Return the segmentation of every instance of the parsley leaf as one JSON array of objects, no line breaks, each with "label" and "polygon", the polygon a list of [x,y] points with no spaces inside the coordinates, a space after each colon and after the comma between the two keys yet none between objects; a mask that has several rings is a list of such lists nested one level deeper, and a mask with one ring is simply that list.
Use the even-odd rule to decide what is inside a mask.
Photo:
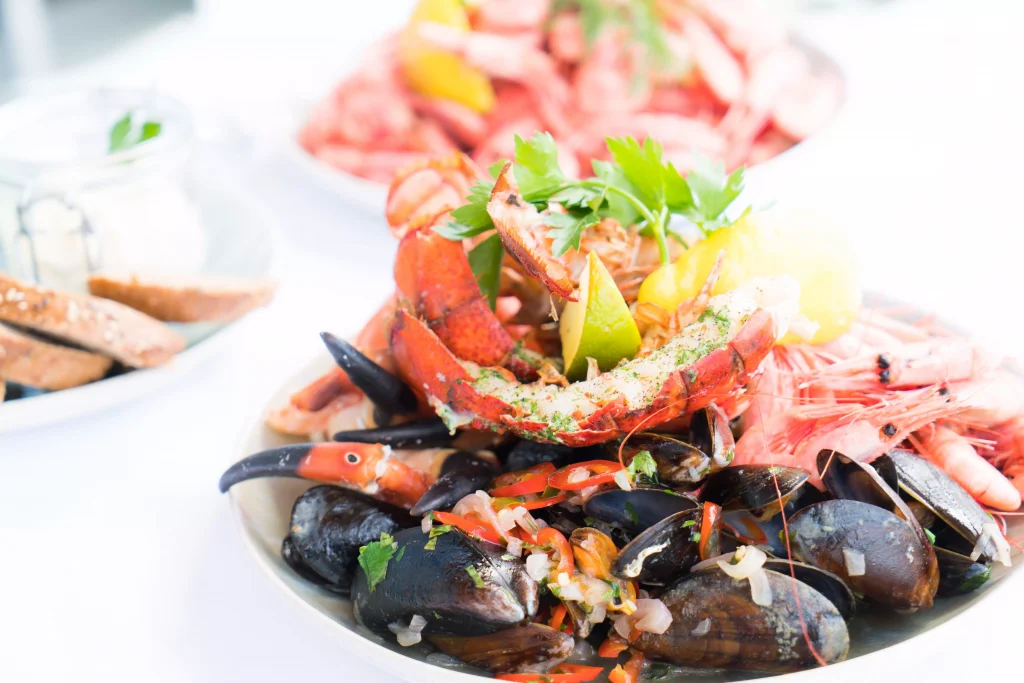
[{"label": "parsley leaf", "polygon": [[489,201],[492,187],[481,182],[473,185],[466,199],[467,203],[451,212],[453,220],[442,226],[434,226],[434,231],[451,240],[458,240],[473,237],[495,228],[493,221],[487,211],[487,205]]},{"label": "parsley leaf", "polygon": [[478,244],[468,253],[468,259],[481,291],[487,299],[492,310],[496,308],[496,301],[500,285],[501,271],[501,266],[504,255],[504,248],[499,235],[495,233]]},{"label": "parsley leaf", "polygon": [[109,145],[108,152],[112,153],[128,149],[145,141],[156,137],[162,132],[162,123],[151,121],[143,121],[140,126],[135,125],[134,112],[128,112],[112,126],[109,135]]},{"label": "parsley leaf", "polygon": [[399,548],[393,537],[382,531],[379,541],[372,542],[365,546],[362,546],[359,550],[358,562],[366,574],[369,588],[372,593],[380,582],[384,580],[386,576],[388,562],[394,557]]},{"label": "parsley leaf", "polygon": [[657,472],[657,464],[649,452],[645,450],[641,450],[634,457],[627,468],[630,479],[635,483],[641,475],[656,485],[658,481]]},{"label": "parsley leaf", "polygon": [[560,256],[566,253],[570,248],[578,250],[580,246],[582,231],[598,222],[599,218],[592,213],[585,214],[581,216],[570,213],[565,214],[553,213],[544,219],[546,224],[552,228],[549,232],[549,236],[553,237],[552,252],[555,256]]},{"label": "parsley leaf", "polygon": [[635,193],[649,208],[665,205],[665,194],[664,169],[662,161],[662,146],[651,138],[647,138],[642,146],[632,137],[624,138],[607,138],[607,146],[615,162],[621,169],[625,177],[635,189]]},{"label": "parsley leaf", "polygon": [[484,581],[477,570],[473,565],[470,565],[465,568],[466,571],[474,581],[474,585],[478,588],[484,588],[486,585]]},{"label": "parsley leaf", "polygon": [[744,186],[744,169],[740,168],[727,176],[723,162],[714,162],[698,156],[692,169],[685,180],[692,194],[692,202],[690,208],[682,212],[706,234],[731,224],[724,216],[725,212],[733,201],[742,193]]},{"label": "parsley leaf", "polygon": [[528,201],[533,202],[549,198],[570,180],[562,171],[558,163],[556,143],[550,133],[539,132],[527,141],[515,135],[515,163],[514,172],[516,181],[524,198]]}]

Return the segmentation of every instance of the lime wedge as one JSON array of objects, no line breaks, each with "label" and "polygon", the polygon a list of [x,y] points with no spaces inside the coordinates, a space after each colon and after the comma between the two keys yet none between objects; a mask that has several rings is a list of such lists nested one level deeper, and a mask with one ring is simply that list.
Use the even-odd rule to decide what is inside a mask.
[{"label": "lime wedge", "polygon": [[603,372],[615,367],[620,360],[633,358],[641,346],[641,338],[636,324],[614,280],[598,257],[591,251],[587,258],[587,264],[580,278],[579,300],[566,305],[560,319],[560,335],[562,343],[565,374],[571,381],[586,378],[588,367],[587,357],[594,358]]}]

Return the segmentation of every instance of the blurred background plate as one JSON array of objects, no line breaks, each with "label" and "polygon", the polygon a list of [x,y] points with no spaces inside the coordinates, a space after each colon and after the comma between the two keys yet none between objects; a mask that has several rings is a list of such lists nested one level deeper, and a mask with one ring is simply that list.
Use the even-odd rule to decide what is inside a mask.
[{"label": "blurred background plate", "polygon": [[[248,277],[274,276],[276,231],[267,211],[257,197],[243,188],[227,170],[224,160],[214,147],[199,144],[191,162],[190,191],[201,213],[206,245],[206,256],[200,274]],[[227,348],[231,340],[240,334],[246,323],[246,317],[227,325],[210,323],[172,324],[188,341],[188,348],[165,366],[128,372],[79,387],[58,392],[36,394],[0,403],[0,433],[53,424],[117,405],[156,390],[181,377]]]}]

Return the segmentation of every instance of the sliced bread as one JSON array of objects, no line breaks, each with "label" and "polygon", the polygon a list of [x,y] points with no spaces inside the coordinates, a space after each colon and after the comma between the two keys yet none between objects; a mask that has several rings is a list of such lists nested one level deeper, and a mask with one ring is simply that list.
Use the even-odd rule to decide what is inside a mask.
[{"label": "sliced bread", "polygon": [[112,366],[112,359],[89,352],[53,344],[0,324],[0,379],[50,391],[62,390],[82,385],[102,378]]},{"label": "sliced bread", "polygon": [[270,302],[276,289],[276,282],[265,278],[238,278],[214,276],[200,276],[184,278],[141,278],[135,275],[123,276],[107,274],[95,274],[88,279],[89,290],[93,295],[117,301],[162,321],[186,323],[197,322],[230,322]]},{"label": "sliced bread", "polygon": [[0,320],[110,357],[132,367],[150,367],[164,364],[186,347],[185,339],[166,324],[117,302],[101,298],[46,289],[21,282],[0,272]]}]

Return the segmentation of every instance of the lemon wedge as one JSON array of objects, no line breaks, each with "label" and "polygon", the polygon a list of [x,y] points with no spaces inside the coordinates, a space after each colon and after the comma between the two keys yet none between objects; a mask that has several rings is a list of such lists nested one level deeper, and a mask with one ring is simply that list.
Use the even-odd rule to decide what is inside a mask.
[{"label": "lemon wedge", "polygon": [[462,0],[420,0],[413,11],[408,25],[399,39],[399,59],[403,75],[408,85],[422,95],[455,101],[481,113],[489,111],[495,105],[495,93],[489,78],[481,71],[470,65],[457,55],[433,48],[417,34],[418,26],[425,22],[432,22],[469,32],[470,23]]},{"label": "lemon wedge", "polygon": [[721,273],[712,294],[730,291],[754,278],[784,275],[794,276],[801,285],[800,312],[820,328],[809,341],[790,333],[782,339],[782,343],[805,341],[819,344],[828,342],[849,330],[860,309],[862,298],[851,248],[841,229],[827,218],[810,211],[786,209],[772,209],[747,214],[731,226],[718,230],[686,252],[674,263],[656,270],[644,281],[639,292],[639,301],[653,303],[670,311],[700,291],[721,249],[726,251]]},{"label": "lemon wedge", "polygon": [[566,378],[574,380],[586,378],[588,367],[587,357],[595,358],[602,372],[611,370],[623,359],[632,359],[640,348],[641,338],[636,324],[625,301],[614,280],[598,257],[591,251],[587,257],[587,263],[581,276],[578,301],[568,303],[562,312],[559,329],[562,344]]}]

